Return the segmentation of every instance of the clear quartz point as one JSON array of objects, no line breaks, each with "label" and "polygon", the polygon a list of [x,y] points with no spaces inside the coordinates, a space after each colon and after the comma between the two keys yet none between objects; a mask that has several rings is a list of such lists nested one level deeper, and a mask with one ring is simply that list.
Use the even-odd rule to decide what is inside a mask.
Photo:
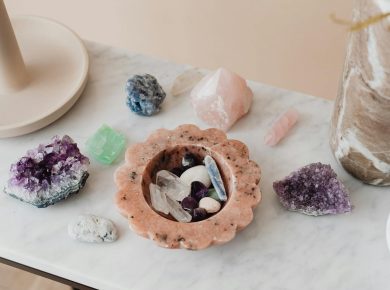
[{"label": "clear quartz point", "polygon": [[171,91],[172,96],[178,96],[183,94],[191,90],[204,76],[204,74],[197,69],[193,68],[185,71],[176,78],[173,84]]},{"label": "clear quartz point", "polygon": [[166,170],[162,170],[157,173],[156,183],[160,188],[162,193],[171,198],[172,200],[177,201],[181,201],[186,197],[190,195],[191,187],[181,181],[179,177],[172,173]]},{"label": "clear quartz point", "polygon": [[186,211],[182,208],[181,204],[176,201],[171,199],[172,198],[167,197],[167,202],[169,209],[170,214],[179,222],[187,223],[191,222],[192,218],[192,216]]},{"label": "clear quartz point", "polygon": [[152,206],[155,210],[161,212],[165,214],[169,214],[169,209],[166,196],[163,192],[162,194],[160,187],[155,184],[151,183],[149,186],[150,190],[150,194]]}]

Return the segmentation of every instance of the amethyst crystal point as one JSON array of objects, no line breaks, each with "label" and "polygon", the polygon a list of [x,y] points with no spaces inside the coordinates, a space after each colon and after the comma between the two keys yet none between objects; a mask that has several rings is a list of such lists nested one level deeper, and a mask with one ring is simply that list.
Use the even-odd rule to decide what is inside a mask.
[{"label": "amethyst crystal point", "polygon": [[89,175],[87,171],[89,164],[89,159],[80,153],[76,143],[70,137],[65,135],[62,139],[57,136],[53,137],[52,142],[46,145],[40,145],[36,148],[29,151],[15,163],[11,165],[10,173],[10,177],[7,184],[4,189],[4,192],[16,198],[39,207],[46,207],[64,199],[70,195],[79,191],[84,185]]},{"label": "amethyst crystal point", "polygon": [[280,181],[274,182],[273,187],[278,196],[280,201],[285,208],[292,211],[297,211],[309,215],[316,216],[330,214],[337,214],[350,212],[352,208],[348,193],[346,189],[330,166],[319,163],[312,163],[292,173],[287,177]]}]

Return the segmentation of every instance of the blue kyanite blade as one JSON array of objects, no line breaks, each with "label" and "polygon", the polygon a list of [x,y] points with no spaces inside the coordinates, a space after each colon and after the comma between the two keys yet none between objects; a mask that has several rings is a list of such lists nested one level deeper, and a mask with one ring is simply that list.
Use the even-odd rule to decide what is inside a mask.
[{"label": "blue kyanite blade", "polygon": [[206,156],[204,160],[204,161],[212,183],[217,193],[219,198],[222,202],[227,200],[227,196],[223,181],[216,163],[212,157],[210,156]]}]

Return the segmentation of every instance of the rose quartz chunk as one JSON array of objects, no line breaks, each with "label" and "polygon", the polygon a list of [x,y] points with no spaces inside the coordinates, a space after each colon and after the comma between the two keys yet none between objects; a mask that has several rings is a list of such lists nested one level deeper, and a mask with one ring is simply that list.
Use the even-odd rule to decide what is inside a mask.
[{"label": "rose quartz chunk", "polygon": [[226,131],[230,129],[234,123],[249,111],[253,98],[253,94],[251,90],[247,85],[246,81],[238,75],[223,68],[219,68],[218,70],[207,75],[195,86],[191,93],[191,99],[193,107],[197,115],[209,125]]}]

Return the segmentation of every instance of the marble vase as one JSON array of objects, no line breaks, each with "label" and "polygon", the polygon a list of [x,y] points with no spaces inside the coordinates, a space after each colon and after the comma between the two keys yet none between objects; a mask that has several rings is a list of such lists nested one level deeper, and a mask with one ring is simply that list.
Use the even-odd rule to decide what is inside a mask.
[{"label": "marble vase", "polygon": [[[343,167],[354,176],[366,183],[381,186],[390,186],[390,48],[390,22],[388,18],[355,32],[351,32],[347,49],[346,59],[340,89],[335,104],[331,127],[331,147],[336,158]],[[390,0],[357,0],[353,15],[354,22],[362,21],[370,17],[390,11]]]}]

